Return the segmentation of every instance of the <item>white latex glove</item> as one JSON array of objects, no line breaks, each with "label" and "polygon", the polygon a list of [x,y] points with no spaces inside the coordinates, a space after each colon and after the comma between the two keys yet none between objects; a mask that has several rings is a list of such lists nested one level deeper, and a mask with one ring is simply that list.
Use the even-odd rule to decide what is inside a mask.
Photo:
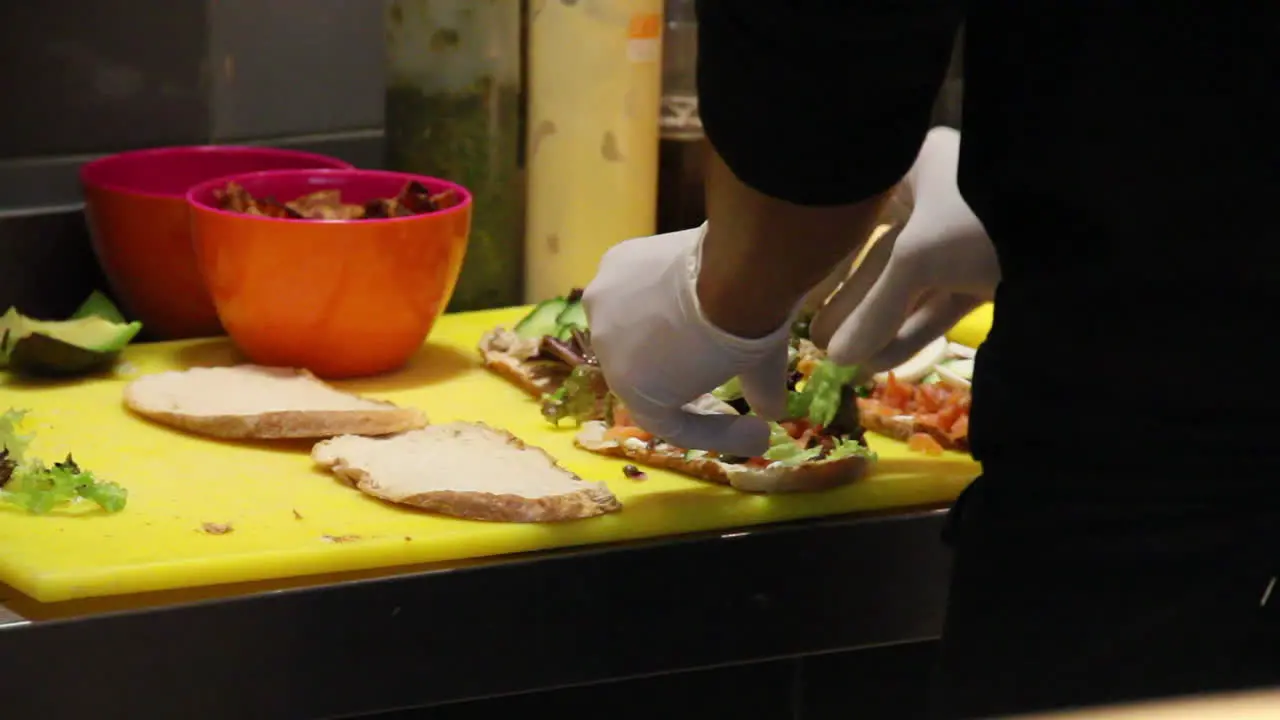
[{"label": "white latex glove", "polygon": [[889,233],[873,246],[862,263],[811,322],[811,337],[839,364],[858,364],[865,372],[878,372],[900,365],[982,303],[992,299],[1001,274],[994,248],[982,225],[963,200],[957,185],[960,133],[946,127],[931,129],[913,166],[904,181],[914,200],[911,215],[899,233]]},{"label": "white latex glove", "polygon": [[[787,349],[790,321],[766,338],[748,340],[730,335],[711,324],[702,314],[695,290],[704,227],[626,241],[611,248],[603,257],[596,275],[582,296],[591,332],[591,343],[609,387],[622,400],[640,426],[664,440],[685,448],[714,450],[733,455],[757,456],[767,449],[769,429],[765,419],[777,419],[785,412]],[[759,416],[705,415],[688,411],[682,407],[736,376],[740,377],[745,398]]]}]

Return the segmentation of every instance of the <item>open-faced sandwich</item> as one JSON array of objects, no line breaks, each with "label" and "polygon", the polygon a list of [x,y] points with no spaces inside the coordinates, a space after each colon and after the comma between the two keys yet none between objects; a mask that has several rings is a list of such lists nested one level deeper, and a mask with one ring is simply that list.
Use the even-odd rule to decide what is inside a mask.
[{"label": "open-faced sandwich", "polygon": [[906,362],[890,371],[876,375],[868,396],[857,399],[862,423],[870,431],[906,442],[911,449],[933,455],[949,450],[967,451],[969,447],[968,429],[971,398],[971,385],[975,350],[942,337],[935,340]]},{"label": "open-faced sandwich", "polygon": [[[772,426],[771,446],[761,457],[747,458],[681,448],[655,437],[635,425],[624,405],[610,393],[590,347],[590,336],[580,304],[580,292],[541,303],[512,330],[498,329],[486,334],[479,347],[489,368],[542,398],[542,414],[551,422],[573,421],[580,426],[574,443],[591,452],[631,459],[642,465],[661,467],[750,492],[786,492],[819,490],[850,483],[864,477],[876,457],[865,444],[855,401],[854,369],[839,367],[821,357],[815,346],[798,336],[793,338],[791,354],[789,418]],[[730,382],[686,407],[700,413],[742,414],[750,412],[736,381]]]},{"label": "open-faced sandwich", "polygon": [[[607,403],[608,415],[603,419],[585,421],[574,440],[578,446],[590,451],[633,459],[638,463],[672,469],[698,478],[726,484],[743,491],[769,493],[821,490],[850,483],[865,477],[876,456],[866,445],[854,398],[853,369],[840,367],[825,359],[812,362],[809,375],[793,369],[789,381],[790,389],[787,419],[771,424],[770,447],[759,457],[737,457],[696,450],[685,450],[657,438],[632,423],[625,407],[615,400]],[[735,380],[685,407],[694,412],[736,414],[750,412]]]},{"label": "open-faced sandwich", "polygon": [[479,344],[480,353],[487,368],[505,378],[537,398],[557,390],[568,377],[574,367],[586,361],[584,353],[588,352],[583,337],[587,327],[585,310],[581,304],[582,290],[575,289],[567,296],[543,301],[511,329],[499,327],[485,334]]}]

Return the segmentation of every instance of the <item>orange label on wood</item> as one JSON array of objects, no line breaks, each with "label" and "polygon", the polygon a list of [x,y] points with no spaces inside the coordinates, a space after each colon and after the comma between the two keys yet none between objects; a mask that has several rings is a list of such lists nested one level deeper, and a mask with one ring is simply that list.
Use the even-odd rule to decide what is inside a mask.
[{"label": "orange label on wood", "polygon": [[661,33],[661,15],[657,13],[637,13],[629,20],[627,35],[629,39],[657,39]]}]

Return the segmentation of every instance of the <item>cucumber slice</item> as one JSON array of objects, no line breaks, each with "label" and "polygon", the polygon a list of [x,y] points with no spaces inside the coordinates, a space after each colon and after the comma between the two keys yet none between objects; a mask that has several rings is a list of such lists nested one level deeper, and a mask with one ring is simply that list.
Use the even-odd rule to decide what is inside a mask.
[{"label": "cucumber slice", "polygon": [[576,302],[568,303],[556,318],[557,325],[562,328],[567,327],[575,327],[583,331],[588,327],[585,309],[580,301]]},{"label": "cucumber slice", "polygon": [[539,303],[529,314],[515,325],[514,330],[520,337],[528,339],[539,339],[548,335],[557,335],[559,325],[557,319],[570,303],[563,297],[557,297]]}]

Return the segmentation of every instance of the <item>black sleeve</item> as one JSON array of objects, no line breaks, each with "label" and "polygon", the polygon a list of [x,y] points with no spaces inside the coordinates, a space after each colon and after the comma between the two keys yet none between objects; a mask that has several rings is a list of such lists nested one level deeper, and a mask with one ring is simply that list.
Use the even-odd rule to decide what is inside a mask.
[{"label": "black sleeve", "polygon": [[789,0],[785,3],[760,0],[698,0],[698,85],[700,113],[708,139],[735,175],[747,185],[767,195],[802,205],[835,205],[861,201],[891,187],[909,170],[928,130],[932,106],[946,71],[962,12],[963,0]]}]

